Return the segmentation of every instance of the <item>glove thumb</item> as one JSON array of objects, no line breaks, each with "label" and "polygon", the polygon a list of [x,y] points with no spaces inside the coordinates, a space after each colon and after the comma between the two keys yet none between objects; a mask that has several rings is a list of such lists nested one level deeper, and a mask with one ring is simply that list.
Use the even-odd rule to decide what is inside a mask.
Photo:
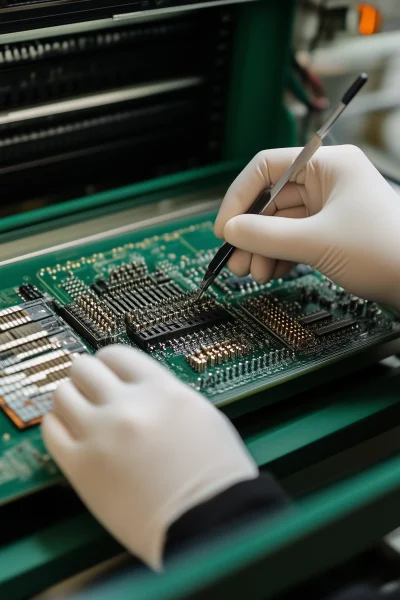
[{"label": "glove thumb", "polygon": [[234,217],[227,222],[224,228],[224,239],[231,244],[240,249],[259,255],[274,259],[278,259],[315,266],[326,245],[317,222],[316,216],[301,218],[294,218],[258,215],[245,214]]}]

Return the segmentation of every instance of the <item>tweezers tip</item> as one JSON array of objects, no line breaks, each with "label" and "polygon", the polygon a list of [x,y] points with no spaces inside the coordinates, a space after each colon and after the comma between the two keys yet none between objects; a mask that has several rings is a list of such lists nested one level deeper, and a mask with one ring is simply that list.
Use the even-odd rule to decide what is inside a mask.
[{"label": "tweezers tip", "polygon": [[195,298],[196,302],[200,300],[204,294],[205,292],[211,284],[214,279],[214,275],[210,277],[206,278],[201,282],[199,291],[198,292]]}]

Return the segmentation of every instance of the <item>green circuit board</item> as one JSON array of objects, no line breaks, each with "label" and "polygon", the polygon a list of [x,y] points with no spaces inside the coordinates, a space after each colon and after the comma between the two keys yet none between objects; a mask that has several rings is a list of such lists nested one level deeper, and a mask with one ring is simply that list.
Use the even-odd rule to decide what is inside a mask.
[{"label": "green circuit board", "polygon": [[226,268],[200,303],[195,295],[206,267],[220,243],[213,234],[213,214],[176,223],[102,239],[35,257],[1,267],[0,302],[0,481],[0,503],[51,484],[60,478],[60,473],[46,452],[40,434],[39,422],[50,409],[52,392],[58,384],[68,378],[68,369],[74,356],[114,343],[126,344],[148,353],[218,407],[241,401],[245,409],[250,395],[265,390],[265,404],[270,403],[274,386],[399,336],[400,324],[389,311],[351,295],[307,266],[299,265],[286,278],[259,285],[249,277],[238,278]]}]

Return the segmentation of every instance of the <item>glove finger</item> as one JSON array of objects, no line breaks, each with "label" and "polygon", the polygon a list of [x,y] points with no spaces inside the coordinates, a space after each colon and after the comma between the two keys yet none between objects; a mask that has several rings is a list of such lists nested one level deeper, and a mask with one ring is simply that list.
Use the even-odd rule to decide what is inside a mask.
[{"label": "glove finger", "polygon": [[271,258],[286,260],[312,265],[319,258],[321,251],[325,246],[324,233],[316,216],[305,218],[288,218],[275,216],[270,217],[255,215],[239,215],[228,222],[224,229],[225,240],[243,250]]},{"label": "glove finger", "polygon": [[276,267],[276,260],[255,254],[252,255],[251,268],[251,274],[254,280],[260,285],[267,283],[271,279]]},{"label": "glove finger", "polygon": [[[228,264],[232,271],[238,276],[246,276],[250,271],[254,280],[261,285],[269,281],[273,276],[274,271],[276,267],[276,263],[275,259],[250,254],[241,250],[236,250]],[[307,210],[305,206],[288,207],[278,210],[275,214],[278,216],[294,218],[302,218],[307,216]],[[272,213],[272,204],[268,209],[267,214]],[[277,210],[274,204],[273,211]]]},{"label": "glove finger", "polygon": [[[298,155],[301,149],[297,148],[284,148],[264,151],[257,154],[239,175],[227,191],[215,222],[214,231],[217,237],[222,238],[225,224],[228,220],[237,215],[245,213],[252,203],[262,191],[275,183],[287,169]],[[298,185],[286,185],[277,197],[278,205],[284,207],[292,205],[301,205],[303,201]]]},{"label": "glove finger", "polygon": [[135,349],[121,344],[122,345],[112,345],[100,351],[96,355],[102,365],[116,377],[118,377],[117,381],[121,384],[121,379],[127,383],[137,383],[149,380],[153,381],[155,377],[158,379],[170,376],[170,373],[154,359],[146,354]]},{"label": "glove finger", "polygon": [[[319,212],[334,191],[339,194],[341,190],[349,190],[354,188],[354,170],[365,171],[371,188],[376,184],[379,173],[371,168],[371,164],[363,152],[354,146],[343,145],[319,148],[307,165],[297,173],[291,182],[285,186],[275,200],[276,208],[285,208],[289,203],[289,193],[295,200],[295,205],[306,204],[310,215],[314,215]],[[223,201],[214,226],[214,232],[217,237],[224,237],[224,225],[236,215],[244,214],[262,190],[273,185],[292,163],[300,152],[301,148],[284,148],[263,151],[256,155],[235,180],[228,190]]]},{"label": "glove finger", "polygon": [[[95,356],[104,364],[118,377],[124,382],[129,383],[135,382],[143,371],[138,372],[135,368],[135,363],[137,360],[137,354],[130,348],[121,344],[122,345],[112,345],[99,351]],[[150,364],[150,368],[154,368],[154,361]]]},{"label": "glove finger", "polygon": [[247,276],[249,274],[252,257],[251,253],[243,251],[244,250],[236,249],[228,263],[228,266],[234,275],[241,277]]},{"label": "glove finger", "polygon": [[67,381],[58,386],[53,395],[53,412],[58,417],[67,425],[70,432],[76,439],[84,437],[87,424],[91,422],[93,408],[71,381]]},{"label": "glove finger", "polygon": [[95,357],[87,355],[82,355],[73,361],[70,371],[70,378],[72,382],[85,397],[90,401],[96,404],[103,404],[112,402],[118,392],[121,382],[111,370]]},{"label": "glove finger", "polygon": [[299,190],[300,186],[294,183],[288,183],[285,187],[285,193],[282,192],[278,194],[274,201],[271,202],[262,214],[266,216],[272,216],[282,210],[287,209],[291,209],[297,207],[304,207],[303,194]]},{"label": "glove finger", "polygon": [[44,418],[41,425],[41,432],[46,448],[55,461],[65,473],[70,471],[73,464],[78,446],[65,424],[53,413],[48,413]]},{"label": "glove finger", "polygon": [[276,262],[276,266],[274,272],[272,276],[272,279],[279,279],[284,277],[289,274],[291,270],[295,267],[296,263],[289,261],[279,260],[277,261]]},{"label": "glove finger", "polygon": [[275,216],[279,217],[292,218],[305,218],[309,216],[307,210],[307,209],[304,205],[302,206],[301,206],[286,208],[279,210],[275,213]]},{"label": "glove finger", "polygon": [[120,378],[124,382],[130,383],[135,381],[135,376],[133,372],[133,364],[135,357],[130,351],[130,348],[120,345],[112,345],[114,346],[109,346],[97,352],[96,357]]}]

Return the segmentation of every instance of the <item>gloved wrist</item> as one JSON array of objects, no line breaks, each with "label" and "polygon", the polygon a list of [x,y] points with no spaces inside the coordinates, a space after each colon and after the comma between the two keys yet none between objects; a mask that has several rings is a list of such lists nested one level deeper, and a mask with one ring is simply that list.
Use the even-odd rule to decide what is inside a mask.
[{"label": "gloved wrist", "polygon": [[247,464],[238,465],[237,469],[229,471],[222,469],[216,469],[208,473],[204,473],[201,478],[203,482],[201,486],[195,481],[191,482],[188,486],[178,490],[176,496],[172,497],[160,510],[149,525],[148,532],[144,537],[140,558],[155,571],[162,572],[165,547],[168,531],[173,524],[190,510],[214,498],[239,483],[256,479],[259,475],[258,466],[250,459]]},{"label": "gloved wrist", "polygon": [[188,511],[173,523],[168,531],[165,553],[167,557],[176,550],[189,543],[200,541],[225,532],[232,528],[249,522],[262,517],[270,516],[275,513],[291,510],[292,506],[290,498],[270,473],[264,472],[254,479],[244,481],[232,486],[208,500]]}]

